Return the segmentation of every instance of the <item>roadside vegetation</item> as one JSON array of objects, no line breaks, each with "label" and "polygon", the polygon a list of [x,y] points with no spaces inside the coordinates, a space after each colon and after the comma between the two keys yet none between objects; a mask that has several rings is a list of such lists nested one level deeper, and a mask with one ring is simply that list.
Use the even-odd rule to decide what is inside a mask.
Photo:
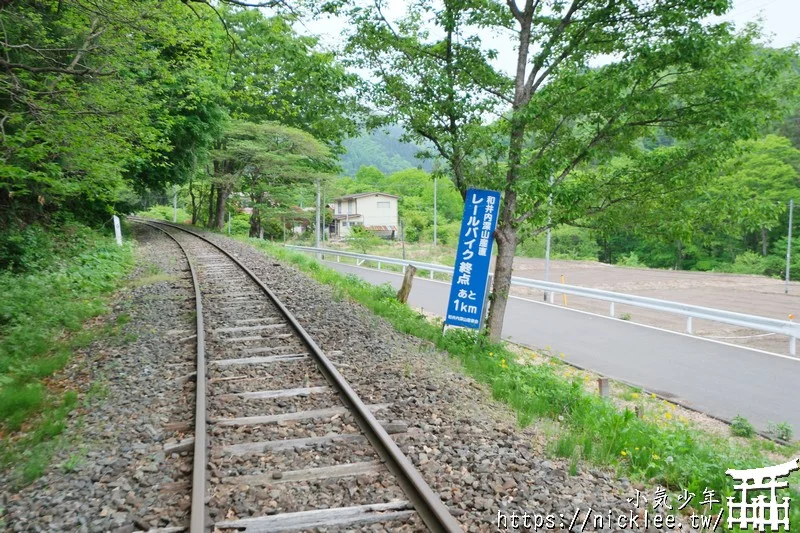
[{"label": "roadside vegetation", "polygon": [[133,265],[131,245],[118,246],[107,229],[101,233],[73,220],[60,218],[55,226],[30,225],[22,229],[10,229],[0,234],[0,322],[0,462],[5,467],[12,465],[19,469],[21,483],[27,482],[40,475],[55,444],[53,440],[64,428],[67,415],[77,402],[76,384],[64,383],[53,379],[54,375],[68,363],[74,350],[90,342],[97,332],[82,329],[88,320],[106,311],[107,297]]},{"label": "roadside vegetation", "polygon": [[[674,413],[675,405],[633,389],[624,392],[625,398],[646,410],[641,418],[630,408],[621,409],[611,401],[591,392],[585,385],[586,377],[570,370],[564,371],[565,365],[558,357],[540,356],[544,363],[532,364],[506,345],[489,342],[485,337],[460,329],[443,334],[440,320],[432,321],[395,299],[394,290],[388,286],[374,286],[352,275],[343,275],[318,263],[313,258],[251,238],[251,242],[273,257],[291,263],[320,282],[329,285],[338,297],[352,299],[388,321],[399,331],[427,340],[459,361],[465,372],[488,387],[494,398],[506,403],[516,412],[519,425],[542,424],[553,429],[549,431],[551,452],[570,461],[573,474],[582,462],[614,468],[621,474],[654,487],[659,484],[669,489],[673,501],[684,489],[697,495],[691,506],[700,514],[704,511],[698,505],[705,489],[713,490],[720,501],[733,494],[733,482],[724,472],[730,468],[754,468],[791,460],[800,450],[796,442],[786,445],[754,437],[752,432],[740,432],[749,422],[739,418],[732,427],[733,434],[751,438],[733,439],[729,436],[706,432]],[[790,479],[791,497],[800,497],[796,487],[800,476],[796,471]],[[792,511],[792,520],[800,520],[800,510],[796,506]],[[718,515],[719,505],[714,510]]]}]

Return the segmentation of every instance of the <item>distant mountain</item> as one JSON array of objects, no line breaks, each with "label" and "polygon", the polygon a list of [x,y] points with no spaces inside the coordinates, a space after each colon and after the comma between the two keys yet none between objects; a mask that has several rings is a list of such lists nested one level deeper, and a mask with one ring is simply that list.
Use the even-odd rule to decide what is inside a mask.
[{"label": "distant mountain", "polygon": [[358,137],[346,139],[343,144],[347,152],[341,156],[341,165],[343,169],[343,175],[354,176],[361,166],[375,166],[386,175],[409,168],[421,168],[430,172],[432,168],[432,160],[421,161],[414,156],[421,149],[413,144],[400,142],[403,131],[401,127],[391,126],[386,131],[378,130],[368,133],[364,133]]}]

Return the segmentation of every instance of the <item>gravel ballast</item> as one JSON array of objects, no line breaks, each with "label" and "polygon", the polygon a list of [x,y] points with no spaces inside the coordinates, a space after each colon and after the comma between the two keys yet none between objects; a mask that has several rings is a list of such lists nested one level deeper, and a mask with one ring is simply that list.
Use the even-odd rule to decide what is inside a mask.
[{"label": "gravel ballast", "polygon": [[[454,361],[416,339],[396,332],[389,324],[350,301],[335,298],[331,290],[244,243],[211,234],[211,238],[235,254],[270,287],[329,356],[365,403],[390,405],[376,414],[395,435],[396,442],[467,531],[495,531],[512,512],[554,516],[556,529],[567,529],[577,508],[581,512],[576,532],[590,507],[597,514],[642,514],[625,499],[634,495],[634,486],[605,472],[582,466],[571,476],[568,463],[545,456],[540,435],[517,427],[512,411],[492,400],[484,387],[459,372]],[[123,345],[116,339],[99,340],[74,359],[66,374],[88,372],[108,389],[107,395],[73,414],[65,445],[47,474],[17,494],[3,493],[6,526],[12,531],[131,531],[182,526],[188,522],[191,453],[165,454],[163,445],[191,436],[194,384],[188,376],[193,370],[194,303],[187,266],[174,242],[150,228],[135,224],[139,262],[132,285],[121,293],[109,320],[127,312],[131,321],[122,328],[129,339]],[[295,504],[314,490],[315,483],[236,486],[229,494],[217,494],[208,502],[220,516],[232,509],[240,516]],[[387,501],[401,497],[388,474],[326,480],[331,496],[325,506],[349,505],[365,492]],[[298,449],[280,459],[289,470],[376,459],[350,442],[335,442],[306,450]],[[326,407],[329,399],[316,396],[253,402],[242,409],[222,413],[226,416],[245,416]],[[317,428],[319,422],[303,421],[280,427],[288,439],[326,432],[358,432],[346,415],[327,427]],[[211,455],[210,475],[225,479],[253,462],[252,458]],[[369,530],[419,529],[417,517],[406,523],[372,525]],[[230,443],[259,432],[253,428],[231,433]],[[77,455],[80,460],[69,472],[58,465]],[[236,500],[232,506],[224,498]]]}]

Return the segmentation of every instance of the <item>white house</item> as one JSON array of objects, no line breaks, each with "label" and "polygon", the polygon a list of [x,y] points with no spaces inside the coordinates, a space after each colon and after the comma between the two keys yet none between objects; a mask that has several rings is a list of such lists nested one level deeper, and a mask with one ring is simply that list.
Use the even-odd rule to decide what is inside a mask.
[{"label": "white house", "polygon": [[330,206],[334,211],[334,224],[331,230],[331,235],[343,238],[350,234],[350,228],[357,226],[362,226],[376,233],[377,235],[394,239],[398,233],[398,196],[377,192],[372,192],[348,195],[334,199]]}]

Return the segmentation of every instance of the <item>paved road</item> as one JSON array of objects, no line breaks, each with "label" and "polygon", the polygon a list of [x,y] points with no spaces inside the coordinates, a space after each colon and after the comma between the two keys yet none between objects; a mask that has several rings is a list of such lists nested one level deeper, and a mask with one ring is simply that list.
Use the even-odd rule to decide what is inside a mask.
[{"label": "paved road", "polygon": [[[563,352],[568,362],[662,395],[684,405],[727,420],[739,414],[764,431],[770,422],[788,422],[793,426],[795,435],[800,435],[800,361],[756,351],[546,304],[512,297],[508,302],[503,337],[533,348],[549,347],[555,352]],[[450,284],[416,278],[409,299],[410,304],[441,316],[445,314]],[[398,289],[403,278],[398,274],[336,263],[327,263],[340,272],[353,273],[372,283],[390,283]]]}]

